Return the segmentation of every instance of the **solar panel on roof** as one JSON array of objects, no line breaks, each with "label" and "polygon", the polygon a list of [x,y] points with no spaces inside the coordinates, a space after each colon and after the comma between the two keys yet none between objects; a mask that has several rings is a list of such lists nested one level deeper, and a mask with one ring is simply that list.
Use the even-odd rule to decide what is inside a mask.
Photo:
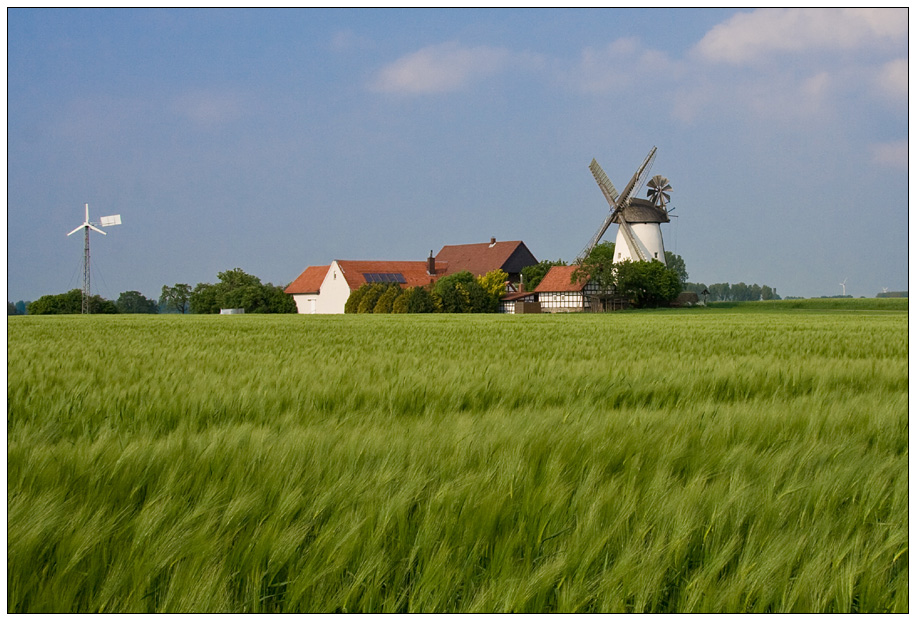
[{"label": "solar panel on roof", "polygon": [[406,280],[402,273],[363,273],[364,280],[369,283],[393,283],[406,284]]}]

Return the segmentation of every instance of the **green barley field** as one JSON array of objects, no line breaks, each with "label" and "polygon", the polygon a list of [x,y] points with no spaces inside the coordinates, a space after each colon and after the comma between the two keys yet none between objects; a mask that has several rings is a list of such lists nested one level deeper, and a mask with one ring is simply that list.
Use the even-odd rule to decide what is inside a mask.
[{"label": "green barley field", "polygon": [[846,305],[834,301],[554,316],[172,316],[13,317],[8,320],[7,596],[9,612],[906,612],[908,608],[908,353],[906,300],[855,300]]}]

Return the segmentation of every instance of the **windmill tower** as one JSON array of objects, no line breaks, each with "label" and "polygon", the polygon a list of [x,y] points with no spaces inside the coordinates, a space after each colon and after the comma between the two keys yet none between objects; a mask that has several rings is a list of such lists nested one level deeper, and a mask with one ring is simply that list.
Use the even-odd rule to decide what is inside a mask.
[{"label": "windmill tower", "polygon": [[81,314],[90,314],[90,238],[89,233],[91,229],[105,236],[107,234],[95,225],[105,227],[122,224],[120,215],[115,215],[102,217],[99,223],[90,223],[88,202],[85,206],[85,218],[84,223],[66,235],[69,236],[81,230],[85,230],[84,255],[82,299]]},{"label": "windmill tower", "polygon": [[651,200],[635,198],[636,192],[645,182],[655,157],[656,147],[653,148],[620,194],[594,158],[589,167],[611,208],[603,223],[581,254],[580,259],[585,258],[599,242],[611,223],[619,224],[615,245],[615,263],[626,260],[639,261],[659,261],[665,264],[665,256],[660,224],[670,222],[666,206],[672,189],[667,179],[658,174],[650,180],[647,195]]},{"label": "windmill tower", "polygon": [[847,278],[845,278],[843,282],[839,283],[842,287],[842,294],[845,298],[846,296],[846,286]]}]

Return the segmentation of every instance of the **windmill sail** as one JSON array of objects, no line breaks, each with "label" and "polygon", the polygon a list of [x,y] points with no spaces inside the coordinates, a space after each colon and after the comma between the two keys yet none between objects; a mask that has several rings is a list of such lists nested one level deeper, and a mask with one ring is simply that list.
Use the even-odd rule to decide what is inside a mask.
[{"label": "windmill sail", "polygon": [[619,223],[619,228],[622,233],[632,256],[639,258],[642,261],[647,261],[648,259],[640,246],[637,242],[632,229],[629,223],[622,219]]}]

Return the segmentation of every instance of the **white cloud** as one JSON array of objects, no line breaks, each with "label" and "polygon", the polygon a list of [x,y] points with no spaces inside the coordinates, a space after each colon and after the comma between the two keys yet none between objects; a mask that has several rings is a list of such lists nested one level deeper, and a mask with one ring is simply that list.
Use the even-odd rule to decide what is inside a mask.
[{"label": "white cloud", "polygon": [[405,56],[382,68],[371,81],[370,89],[381,92],[408,94],[426,94],[458,91],[478,80],[498,74],[516,67],[530,66],[538,60],[528,55],[513,53],[503,48],[486,46],[464,47],[456,43],[445,43],[424,48]]},{"label": "white cloud", "polygon": [[705,60],[738,64],[753,62],[776,53],[822,50],[846,50],[879,47],[906,40],[908,31],[907,9],[759,9],[749,13],[740,13],[711,29],[697,45],[695,51]]},{"label": "white cloud", "polygon": [[907,58],[899,58],[885,64],[880,71],[877,77],[876,82],[881,91],[893,100],[906,102],[908,97],[908,62]]},{"label": "white cloud", "polygon": [[908,160],[908,144],[907,140],[894,141],[874,144],[870,148],[874,160],[877,164],[907,170]]},{"label": "white cloud", "polygon": [[242,98],[236,94],[201,90],[181,94],[172,100],[172,111],[187,118],[199,126],[208,127],[215,127],[235,120],[242,116],[245,106]]},{"label": "white cloud", "polygon": [[368,39],[360,36],[350,29],[336,31],[332,36],[330,42],[330,49],[336,52],[345,52],[362,49],[367,49],[372,47],[372,42]]},{"label": "white cloud", "polygon": [[602,48],[587,47],[582,51],[579,63],[569,71],[562,72],[577,90],[592,93],[608,92],[628,87],[638,86],[642,91],[649,82],[651,88],[664,89],[675,79],[682,70],[680,64],[673,62],[665,53],[644,47],[636,36],[616,40]]}]

